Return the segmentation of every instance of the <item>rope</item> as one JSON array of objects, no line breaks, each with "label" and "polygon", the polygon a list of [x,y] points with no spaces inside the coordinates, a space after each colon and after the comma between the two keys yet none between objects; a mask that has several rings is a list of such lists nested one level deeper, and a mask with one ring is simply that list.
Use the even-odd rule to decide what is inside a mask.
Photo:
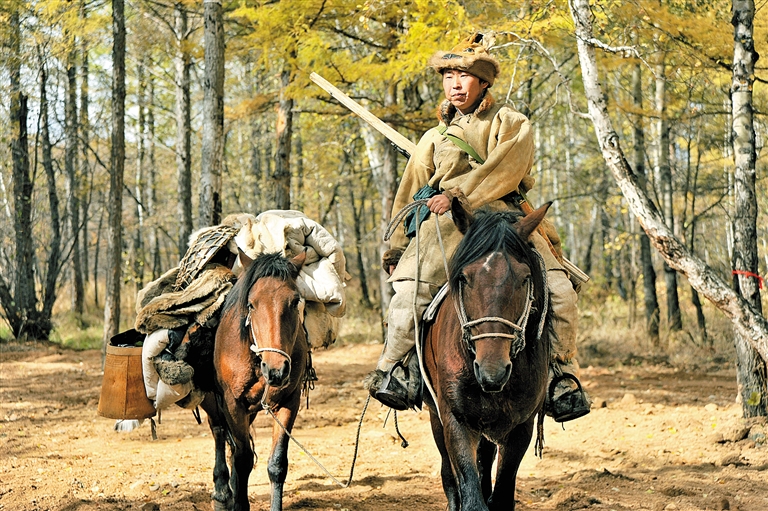
[{"label": "rope", "polygon": [[348,480],[345,484],[331,474],[329,470],[298,441],[287,429],[277,417],[266,401],[266,397],[270,386],[266,384],[261,401],[261,406],[265,411],[280,427],[287,436],[331,479],[342,488],[348,488],[351,484],[359,448],[359,442],[362,423],[370,401],[370,394],[366,400],[358,425],[356,436],[354,452]]},{"label": "rope", "polygon": [[[420,199],[408,204],[395,215],[389,223],[385,232],[384,241],[388,241],[393,233],[396,226],[399,225],[403,218],[413,209],[420,206],[425,206],[430,199]],[[417,222],[416,229],[418,234],[418,230],[419,222]]]}]

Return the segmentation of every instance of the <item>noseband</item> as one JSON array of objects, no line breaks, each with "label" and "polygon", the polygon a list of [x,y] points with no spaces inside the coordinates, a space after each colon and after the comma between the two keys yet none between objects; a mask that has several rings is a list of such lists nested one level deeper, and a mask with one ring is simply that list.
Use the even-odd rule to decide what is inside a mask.
[{"label": "noseband", "polygon": [[[457,296],[458,302],[454,299],[454,304],[462,330],[462,339],[471,355],[476,355],[475,341],[490,338],[501,338],[512,339],[512,344],[510,350],[510,358],[514,359],[525,347],[525,331],[530,314],[534,308],[533,304],[535,300],[534,293],[533,280],[528,280],[525,308],[516,323],[501,317],[486,316],[473,320],[469,320],[466,313],[463,296],[463,283],[459,280]],[[539,322],[536,340],[540,339],[542,335],[547,312],[549,296],[546,270],[541,255],[534,250],[537,257],[544,282],[544,307]],[[472,335],[471,328],[477,325],[490,322],[503,324],[511,328],[514,333],[495,332]]]},{"label": "noseband", "polygon": [[289,354],[281,349],[269,347],[260,347],[257,338],[251,318],[252,311],[249,311],[246,320],[245,325],[250,327],[251,338],[252,342],[249,349],[254,352],[257,356],[261,357],[261,353],[266,352],[272,352],[277,353],[283,356],[288,360],[289,368],[289,373],[292,361]]}]

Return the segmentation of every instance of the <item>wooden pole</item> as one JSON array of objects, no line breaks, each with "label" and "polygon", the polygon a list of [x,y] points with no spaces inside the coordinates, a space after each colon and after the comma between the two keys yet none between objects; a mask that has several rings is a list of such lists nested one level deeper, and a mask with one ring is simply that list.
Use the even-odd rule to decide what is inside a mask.
[{"label": "wooden pole", "polygon": [[353,112],[390,140],[394,145],[405,151],[410,155],[414,153],[416,145],[370,112],[343,92],[315,72],[309,74],[312,81]]}]

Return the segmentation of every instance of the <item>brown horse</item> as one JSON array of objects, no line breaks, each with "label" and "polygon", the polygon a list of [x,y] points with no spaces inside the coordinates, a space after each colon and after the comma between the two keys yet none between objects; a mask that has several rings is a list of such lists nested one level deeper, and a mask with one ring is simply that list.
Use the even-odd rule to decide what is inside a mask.
[{"label": "brown horse", "polygon": [[[454,221],[464,236],[449,265],[450,297],[439,308],[434,323],[427,326],[423,350],[425,375],[435,394],[437,402],[425,391],[433,434],[442,457],[441,476],[450,511],[514,510],[515,483],[518,467],[531,440],[537,414],[540,436],[550,353],[550,335],[554,335],[548,322],[549,299],[544,263],[527,241],[544,216],[549,204],[522,218],[510,212],[483,213],[474,218],[454,199],[452,206]],[[498,451],[496,479],[492,486],[491,466]],[[536,450],[540,452],[543,439],[539,436]]]},{"label": "brown horse", "polygon": [[[309,347],[303,325],[302,302],[295,281],[306,258],[304,252],[290,260],[279,254],[261,254],[252,261],[241,252],[240,257],[245,269],[223,304],[221,320],[216,332],[213,359],[216,390],[207,394],[202,403],[215,441],[214,490],[213,497],[214,510],[250,510],[247,491],[248,479],[255,460],[250,434],[250,426],[258,412],[267,409],[275,416],[272,438],[272,448],[267,467],[271,488],[271,511],[282,511],[282,495],[288,467],[287,452],[290,432],[297,416],[303,383],[306,375]],[[226,463],[226,443],[231,449],[231,468]]]}]

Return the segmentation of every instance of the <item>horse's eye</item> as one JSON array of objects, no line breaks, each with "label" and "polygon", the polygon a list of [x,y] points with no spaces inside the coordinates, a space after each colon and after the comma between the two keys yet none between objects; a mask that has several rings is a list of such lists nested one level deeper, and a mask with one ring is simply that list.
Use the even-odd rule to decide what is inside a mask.
[{"label": "horse's eye", "polygon": [[464,285],[468,284],[468,280],[466,274],[463,273],[459,275],[458,279],[459,283],[463,284]]},{"label": "horse's eye", "polygon": [[248,311],[250,312],[254,310],[254,306],[249,301],[247,304]]}]

